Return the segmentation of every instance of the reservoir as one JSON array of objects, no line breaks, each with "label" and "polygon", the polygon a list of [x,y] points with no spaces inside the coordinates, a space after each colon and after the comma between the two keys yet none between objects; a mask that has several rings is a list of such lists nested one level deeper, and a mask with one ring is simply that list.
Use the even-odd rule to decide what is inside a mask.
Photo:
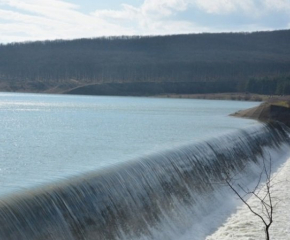
[{"label": "reservoir", "polygon": [[29,188],[34,186],[101,168],[148,154],[169,149],[204,139],[251,125],[258,124],[254,121],[230,117],[228,115],[239,110],[257,106],[255,102],[224,101],[181,99],[126,97],[80,96],[0,93],[0,127],[1,131],[0,140],[1,145],[0,154],[1,163],[0,168],[0,195]]},{"label": "reservoir", "polygon": [[158,98],[144,97],[112,97],[0,93],[0,125],[1,129],[0,142],[0,239],[11,240],[181,240],[203,240],[220,226],[237,206],[236,196],[225,183],[225,179],[230,179],[234,187],[251,185],[259,178],[262,182],[261,170],[269,163],[273,172],[282,161],[290,146],[289,129],[281,123],[272,123],[264,124],[251,120],[228,117],[230,113],[255,106],[259,103],[248,102]]}]

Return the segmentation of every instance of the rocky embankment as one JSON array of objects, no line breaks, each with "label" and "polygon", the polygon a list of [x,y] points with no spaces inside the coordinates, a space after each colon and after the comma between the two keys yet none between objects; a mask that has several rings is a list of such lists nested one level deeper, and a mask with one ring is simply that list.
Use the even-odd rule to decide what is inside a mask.
[{"label": "rocky embankment", "polygon": [[265,122],[272,121],[278,121],[283,123],[290,127],[290,96],[286,96],[288,97],[281,97],[271,98],[265,102],[264,102],[258,106],[250,109],[242,110],[233,114],[230,115],[232,116],[241,117],[254,119]]}]

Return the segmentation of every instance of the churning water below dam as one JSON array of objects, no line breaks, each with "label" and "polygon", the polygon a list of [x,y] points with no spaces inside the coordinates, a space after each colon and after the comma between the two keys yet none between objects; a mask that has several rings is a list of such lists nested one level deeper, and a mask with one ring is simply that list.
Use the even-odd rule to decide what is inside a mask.
[{"label": "churning water below dam", "polygon": [[257,103],[176,99],[59,96],[55,95],[10,94],[2,93],[0,97],[1,127],[2,131],[1,140],[0,239],[14,240],[71,239],[107,239],[150,240],[203,239],[220,225],[237,204],[233,195],[224,182],[225,176],[232,176],[238,180],[234,183],[248,185],[259,177],[261,164],[271,159],[274,166],[280,164],[289,148],[289,129],[279,124],[262,125],[254,121],[227,117],[229,113],[257,105]]}]

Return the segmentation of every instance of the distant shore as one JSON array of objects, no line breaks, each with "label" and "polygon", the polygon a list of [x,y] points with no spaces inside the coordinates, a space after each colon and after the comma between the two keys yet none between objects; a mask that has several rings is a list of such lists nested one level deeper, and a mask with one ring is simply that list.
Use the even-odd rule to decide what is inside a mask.
[{"label": "distant shore", "polygon": [[199,99],[219,100],[228,100],[247,101],[254,101],[261,102],[266,101],[274,97],[269,95],[265,95],[246,93],[206,93],[204,94],[168,94],[156,95],[153,97],[173,98],[180,98]]},{"label": "distant shore", "polygon": [[263,95],[247,93],[211,93],[206,94],[173,94],[157,95],[153,97],[170,98],[179,98],[198,99],[221,100],[227,100],[250,101],[254,101],[263,102],[258,106],[250,109],[242,110],[238,112],[230,114],[232,116],[253,119],[264,122],[274,121],[278,121],[283,123],[290,127],[290,95],[283,96],[271,95]]}]

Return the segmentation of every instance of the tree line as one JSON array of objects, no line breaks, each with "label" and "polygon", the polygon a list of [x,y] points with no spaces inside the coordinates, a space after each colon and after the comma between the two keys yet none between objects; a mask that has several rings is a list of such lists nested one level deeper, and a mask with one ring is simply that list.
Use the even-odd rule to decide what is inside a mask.
[{"label": "tree line", "polygon": [[[290,74],[290,31],[285,29],[280,31],[245,33],[191,34],[166,36],[128,37],[116,37],[68,40],[43,41],[5,44],[0,45],[0,90],[43,92],[48,91],[57,91],[62,92],[77,87],[94,84],[129,83],[173,83],[181,85],[185,83],[193,83],[201,87],[204,93],[204,87],[213,85],[215,87],[207,87],[208,91],[215,92],[224,92],[228,90],[226,85],[232,86],[234,91],[254,91],[267,92],[266,88],[255,86],[263,84],[272,85],[275,79],[279,79],[283,76],[284,80],[279,83],[275,92],[280,94],[287,92],[287,84]],[[197,89],[191,88],[194,93]]]},{"label": "tree line", "polygon": [[261,94],[276,95],[290,95],[290,76],[286,77],[278,77],[272,78],[268,77],[260,78],[252,78],[248,80],[246,86],[245,91],[255,93]]}]

